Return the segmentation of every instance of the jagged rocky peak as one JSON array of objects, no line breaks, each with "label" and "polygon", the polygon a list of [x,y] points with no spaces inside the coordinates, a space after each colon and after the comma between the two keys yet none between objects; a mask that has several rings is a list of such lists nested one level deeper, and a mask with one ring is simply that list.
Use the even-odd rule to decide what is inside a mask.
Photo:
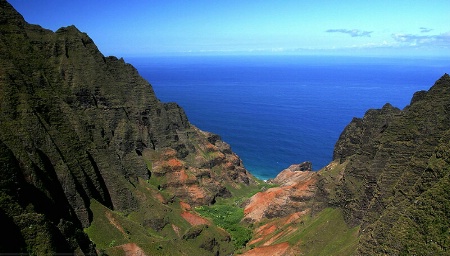
[{"label": "jagged rocky peak", "polygon": [[[435,84],[430,90],[433,93],[438,93],[443,92],[444,94],[447,89],[446,86],[446,82],[449,78],[449,76],[446,72]],[[412,99],[411,100],[410,105],[414,105],[415,103],[424,99],[427,97],[428,91],[423,90],[421,91],[415,92]]]},{"label": "jagged rocky peak", "polygon": [[15,10],[6,0],[1,0],[0,3],[0,25],[11,26],[18,26],[16,25],[22,26],[26,23],[22,15]]},{"label": "jagged rocky peak", "polygon": [[342,163],[350,156],[356,154],[367,141],[368,139],[380,136],[389,125],[390,121],[393,117],[402,111],[388,103],[380,109],[371,109],[366,112],[363,118],[353,118],[350,124],[346,126],[335,145],[333,155],[333,160],[338,160]]},{"label": "jagged rocky peak", "polygon": [[289,170],[294,171],[312,171],[312,163],[308,161],[306,161],[299,164],[295,164],[288,167]]}]

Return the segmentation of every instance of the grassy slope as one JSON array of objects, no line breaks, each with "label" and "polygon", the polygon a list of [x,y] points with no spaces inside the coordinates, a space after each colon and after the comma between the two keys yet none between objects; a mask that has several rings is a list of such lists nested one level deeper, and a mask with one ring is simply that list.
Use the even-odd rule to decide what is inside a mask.
[{"label": "grassy slope", "polygon": [[338,209],[331,208],[327,208],[312,218],[308,219],[304,222],[304,228],[299,230],[300,231],[285,240],[292,244],[297,241],[301,241],[301,247],[304,251],[306,255],[350,255],[355,251],[358,240],[358,227],[351,228],[345,223],[342,212]]},{"label": "grassy slope", "polygon": [[145,252],[151,255],[179,255],[183,254],[190,255],[211,255],[217,252],[221,255],[230,253],[243,246],[251,237],[251,231],[246,224],[240,223],[243,216],[243,210],[240,206],[244,201],[267,185],[261,182],[258,186],[244,186],[239,189],[232,189],[233,197],[225,199],[218,199],[216,205],[197,207],[196,211],[212,221],[211,225],[192,226],[181,217],[182,210],[180,206],[180,202],[176,199],[162,204],[161,198],[167,199],[169,195],[164,195],[164,191],[159,191],[157,185],[141,180],[134,193],[143,203],[138,210],[126,214],[108,209],[96,201],[92,199],[91,208],[94,218],[90,227],[84,230],[96,245],[97,249],[111,255],[120,255],[124,252],[119,246],[130,243],[135,243]]},{"label": "grassy slope", "polygon": [[178,200],[165,204],[159,202],[157,198],[153,197],[157,192],[149,185],[145,181],[141,181],[137,187],[139,196],[144,197],[147,205],[142,205],[139,210],[126,214],[119,212],[110,210],[94,200],[90,203],[94,218],[90,227],[85,230],[89,237],[96,245],[97,249],[105,252],[109,255],[123,255],[123,250],[118,246],[130,243],[136,243],[147,255],[180,255],[184,254],[191,255],[212,255],[217,252],[221,254],[228,254],[232,252],[234,248],[227,233],[217,227],[205,225],[193,227],[181,217],[181,208]]},{"label": "grassy slope", "polygon": [[314,216],[309,215],[305,215],[294,221],[286,221],[289,217],[282,219],[273,219],[268,221],[264,221],[259,225],[266,227],[270,230],[272,226],[277,226],[275,230],[255,240],[247,249],[264,246],[269,244],[273,245],[288,242],[290,246],[299,249],[302,255],[351,255],[355,252],[358,241],[358,235],[359,227],[350,228],[345,222],[341,210],[336,208],[326,208]]}]

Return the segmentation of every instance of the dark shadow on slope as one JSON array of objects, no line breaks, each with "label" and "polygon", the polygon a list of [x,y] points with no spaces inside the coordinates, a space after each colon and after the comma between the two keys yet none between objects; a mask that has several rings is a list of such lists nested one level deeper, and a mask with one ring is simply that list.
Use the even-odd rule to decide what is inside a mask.
[{"label": "dark shadow on slope", "polygon": [[[111,209],[113,209],[113,205],[111,197],[108,189],[102,175],[96,162],[90,153],[91,152],[86,151],[86,153],[91,164],[94,170],[96,177],[98,183],[102,192],[103,197],[101,201],[105,206]],[[96,199],[100,201],[100,198]]]},{"label": "dark shadow on slope", "polygon": [[57,176],[53,165],[48,157],[45,153],[38,149],[37,152],[44,166],[43,170],[33,163],[34,172],[40,183],[41,183],[39,188],[35,188],[33,185],[28,188],[36,191],[29,191],[28,195],[34,195],[29,198],[38,212],[44,213],[53,221],[57,223],[61,217],[70,218],[75,217],[66,196],[61,184]]},{"label": "dark shadow on slope", "polygon": [[12,218],[10,217],[0,208],[0,226],[2,227],[3,233],[7,231],[7,235],[4,235],[2,239],[0,239],[0,254],[5,253],[25,253],[24,248],[26,248],[25,242],[19,227],[15,224]]}]

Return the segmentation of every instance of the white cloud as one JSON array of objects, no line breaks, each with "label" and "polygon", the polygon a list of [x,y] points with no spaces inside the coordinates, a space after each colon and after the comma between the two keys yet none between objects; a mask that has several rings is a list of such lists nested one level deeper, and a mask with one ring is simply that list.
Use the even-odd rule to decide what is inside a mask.
[{"label": "white cloud", "polygon": [[434,35],[427,35],[405,34],[393,34],[391,35],[394,40],[405,45],[414,46],[450,46],[450,32]]},{"label": "white cloud", "polygon": [[350,35],[352,37],[371,37],[371,33],[373,33],[373,31],[363,31],[356,29],[329,29],[324,32],[331,33],[342,33]]}]

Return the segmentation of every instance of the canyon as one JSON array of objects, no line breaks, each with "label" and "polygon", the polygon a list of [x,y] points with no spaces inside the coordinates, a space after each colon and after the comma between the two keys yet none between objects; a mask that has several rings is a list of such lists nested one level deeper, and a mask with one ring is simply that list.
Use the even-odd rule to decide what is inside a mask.
[{"label": "canyon", "polygon": [[310,163],[295,164],[279,173],[275,178],[264,183],[246,170],[241,160],[219,136],[199,129],[190,123],[184,111],[175,103],[163,103],[159,101],[150,84],[141,77],[136,69],[122,59],[102,54],[89,36],[73,26],[61,28],[55,32],[30,24],[5,0],[0,0],[0,222],[9,235],[0,241],[0,253],[19,253],[37,255],[68,253],[79,255],[296,255],[440,255],[448,253],[450,245],[450,176],[450,76],[445,74],[428,90],[415,93],[410,104],[402,110],[387,104],[380,109],[371,109],[361,118],[354,118],[344,130],[336,143],[332,162],[319,171],[311,171]]}]

